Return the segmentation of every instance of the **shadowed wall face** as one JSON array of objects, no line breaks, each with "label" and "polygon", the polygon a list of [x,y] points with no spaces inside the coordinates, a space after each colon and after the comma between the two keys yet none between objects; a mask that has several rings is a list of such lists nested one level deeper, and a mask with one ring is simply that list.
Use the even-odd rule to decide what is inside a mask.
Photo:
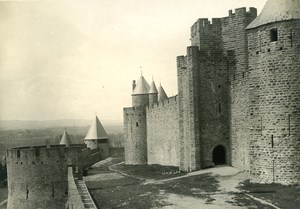
[{"label": "shadowed wall face", "polygon": [[35,208],[52,209],[59,209],[64,208],[68,197],[67,161],[64,152],[64,147],[60,147],[58,148],[47,148],[43,149],[39,148],[30,149],[30,148],[7,150],[7,157],[8,179],[8,209],[31,209]]}]

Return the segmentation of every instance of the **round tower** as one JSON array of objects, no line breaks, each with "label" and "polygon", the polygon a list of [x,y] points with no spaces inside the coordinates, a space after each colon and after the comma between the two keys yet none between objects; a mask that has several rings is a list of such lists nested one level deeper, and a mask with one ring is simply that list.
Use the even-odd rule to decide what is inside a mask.
[{"label": "round tower", "polygon": [[260,15],[246,28],[248,33],[249,66],[250,90],[249,100],[250,114],[250,174],[252,182],[269,183],[296,184],[300,182],[300,111],[299,113],[300,102],[300,0],[268,0]]},{"label": "round tower", "polygon": [[156,103],[158,102],[158,92],[154,81],[152,81],[149,92],[149,106],[151,106]]},{"label": "round tower", "polygon": [[146,108],[149,104],[149,94],[150,86],[142,75],[135,86],[133,83],[132,104],[133,107],[128,108],[124,108],[123,112],[124,114],[124,137],[125,159],[125,164],[131,164],[135,165],[140,164],[147,164],[147,127],[146,112]]},{"label": "round tower", "polygon": [[147,132],[146,109],[143,105],[138,107],[124,108],[124,137],[125,159],[125,164],[135,165],[142,164],[147,164]]},{"label": "round tower", "polygon": [[8,186],[8,198],[7,209],[31,209],[35,208],[52,209],[57,209],[64,208],[67,201],[68,195],[67,160],[65,156],[65,151],[66,147],[37,147],[29,148],[31,147],[18,148],[7,150],[6,160],[7,158]]},{"label": "round tower", "polygon": [[135,86],[135,84],[133,84],[133,86],[132,101],[132,106],[148,106],[149,104],[149,94],[148,94],[150,87],[148,83],[142,75]]}]

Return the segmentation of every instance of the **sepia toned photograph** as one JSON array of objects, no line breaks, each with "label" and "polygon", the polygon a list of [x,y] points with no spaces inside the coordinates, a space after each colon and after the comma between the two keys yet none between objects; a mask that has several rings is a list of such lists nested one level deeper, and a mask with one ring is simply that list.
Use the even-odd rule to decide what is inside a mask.
[{"label": "sepia toned photograph", "polygon": [[300,209],[300,0],[78,0],[0,0],[0,209],[267,209]]}]

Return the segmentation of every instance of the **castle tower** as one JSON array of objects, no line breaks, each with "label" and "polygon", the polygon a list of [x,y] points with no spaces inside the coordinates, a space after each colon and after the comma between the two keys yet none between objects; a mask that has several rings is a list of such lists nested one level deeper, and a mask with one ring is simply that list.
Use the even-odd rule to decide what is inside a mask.
[{"label": "castle tower", "polygon": [[85,144],[87,144],[87,147],[91,148],[92,150],[95,149],[100,149],[101,156],[101,160],[102,160],[109,157],[109,138],[105,130],[98,117],[96,116],[92,123],[84,140]]},{"label": "castle tower", "polygon": [[[150,97],[153,102],[155,100],[154,95],[149,96],[150,85],[149,85],[143,76],[141,76],[138,81],[136,85],[133,85],[132,102],[133,107],[125,108],[123,109],[124,123],[124,130],[125,160],[125,164],[147,164],[147,139],[146,108],[149,104]],[[155,90],[153,86],[152,92],[154,93]]]},{"label": "castle tower", "polygon": [[150,87],[148,83],[143,76],[141,76],[138,81],[136,85],[134,83],[133,86],[132,101],[132,106],[148,106],[149,104],[149,94],[148,94]]},{"label": "castle tower", "polygon": [[158,92],[154,81],[152,81],[149,92],[149,106],[151,106],[156,103],[158,102]]},{"label": "castle tower", "polygon": [[168,99],[168,97],[165,91],[164,90],[164,89],[161,84],[160,82],[160,85],[158,89],[158,101],[160,102],[164,100]]},{"label": "castle tower", "polygon": [[247,27],[248,38],[250,85],[250,101],[249,105],[250,113],[250,167],[251,181],[256,182],[269,183],[296,184],[300,182],[300,133],[299,129],[300,125],[300,72],[300,0],[268,0],[260,15]]},{"label": "castle tower", "polygon": [[52,209],[59,209],[64,208],[67,201],[68,193],[67,159],[65,155],[65,150],[68,148],[62,147],[35,147],[31,148],[26,147],[7,150],[6,158],[7,160],[8,184],[8,198],[7,209],[31,209],[35,208]]},{"label": "castle tower", "polygon": [[66,130],[66,129],[65,127],[64,132],[59,144],[62,145],[66,145],[68,147],[71,143],[70,137],[69,136]]}]

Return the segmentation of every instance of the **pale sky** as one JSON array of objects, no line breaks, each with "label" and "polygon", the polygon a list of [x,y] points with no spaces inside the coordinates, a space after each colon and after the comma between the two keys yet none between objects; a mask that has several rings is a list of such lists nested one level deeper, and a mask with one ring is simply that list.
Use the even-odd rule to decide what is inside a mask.
[{"label": "pale sky", "polygon": [[131,88],[132,80],[137,80],[140,75],[140,66],[142,66],[144,76],[150,84],[153,75],[157,86],[160,81],[169,97],[177,94],[177,83],[176,56],[186,55],[186,47],[190,45],[190,27],[199,18],[223,17],[228,15],[228,10],[243,7],[256,7],[259,13],[267,0],[100,0],[62,1],[20,1],[0,2],[0,120],[42,120],[65,119],[92,119],[97,112],[100,119],[122,121],[123,115],[123,107],[131,106]]}]

